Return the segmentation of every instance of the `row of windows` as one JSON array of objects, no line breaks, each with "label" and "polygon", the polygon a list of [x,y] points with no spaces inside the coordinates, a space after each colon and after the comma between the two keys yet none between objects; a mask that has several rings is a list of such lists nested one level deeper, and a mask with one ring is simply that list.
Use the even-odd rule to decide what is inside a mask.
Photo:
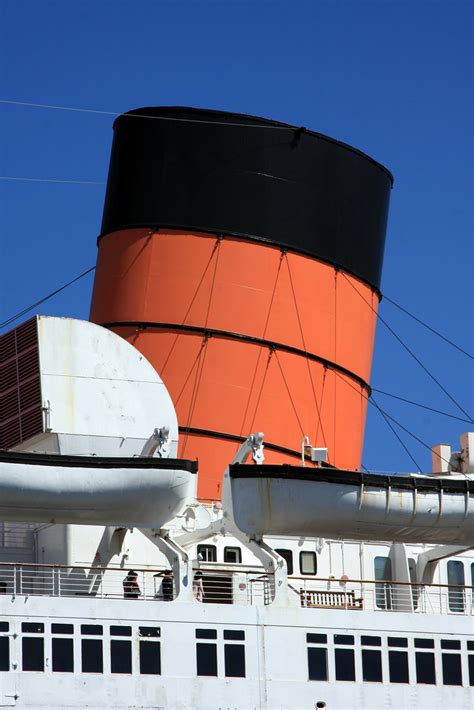
[{"label": "row of windows", "polygon": [[[315,552],[309,551],[301,551],[299,554],[299,564],[300,574],[305,575],[317,575],[317,557]],[[207,544],[201,544],[197,546],[197,553],[201,560],[207,562],[217,562],[217,549],[215,545]],[[223,563],[242,563],[242,552],[240,547],[224,547],[223,558]],[[293,552],[288,549],[276,549],[275,551],[283,557],[286,561],[289,575],[293,575],[294,570],[293,557]]]},{"label": "row of windows", "polygon": [[[363,635],[358,639],[349,634],[335,634],[331,637],[322,633],[306,633],[307,646],[308,680],[313,681],[349,681],[434,684],[441,682],[445,685],[463,686],[463,671],[460,651],[467,651],[467,677],[464,683],[474,687],[474,640],[467,641],[465,647],[458,639],[440,639],[439,647],[440,666],[437,665],[434,639],[426,638],[387,637]],[[109,645],[109,658],[107,672],[114,674],[131,674],[136,671],[143,675],[161,675],[161,627],[139,626],[137,635],[138,649],[137,668],[132,661],[132,626],[112,625],[106,629],[105,639],[103,626],[98,624],[81,624],[80,629],[80,663],[75,659],[74,624],[52,623],[51,627],[50,652],[52,672],[69,673],[79,670],[84,673],[104,674],[104,643]],[[195,629],[196,676],[242,678],[246,676],[245,631],[234,629],[221,631],[223,644],[223,667],[219,669],[218,630],[210,628]],[[25,621],[21,626],[22,671],[45,671],[45,624]],[[9,622],[0,622],[0,671],[10,671],[10,651]],[[357,677],[356,653],[360,655],[361,677]]]},{"label": "row of windows", "polygon": [[[459,585],[464,586],[466,582],[464,562],[460,560],[450,560],[447,564],[447,577],[449,585]],[[374,578],[378,581],[392,581],[391,559],[387,556],[376,556],[374,560]],[[309,551],[299,551],[299,571],[301,575],[317,575],[317,557],[315,552]],[[376,588],[376,605],[381,609],[391,608],[391,591],[388,585],[378,584]],[[449,610],[456,612],[463,612],[465,603],[464,592],[454,589],[449,589],[448,594]],[[197,554],[203,562],[217,562],[217,546],[210,544],[201,544],[197,546]],[[237,546],[225,546],[223,553],[223,562],[233,564],[242,562],[242,549]],[[294,571],[293,552],[289,549],[274,549],[279,554],[285,559],[289,575],[293,575]],[[411,557],[408,561],[411,584],[416,584],[416,561]],[[417,607],[418,591],[414,586],[412,590],[414,606]],[[470,568],[472,585],[474,589],[474,563],[470,563]]]},{"label": "row of windows", "polygon": [[[409,640],[404,637],[387,637],[388,679],[383,677],[382,649],[382,638],[375,636],[361,636],[360,641],[360,649],[362,678],[356,679],[356,653],[354,636],[337,634],[333,636],[334,679],[338,681],[347,681],[382,682],[387,679],[392,683],[410,684],[410,674],[409,653],[414,653],[414,664],[416,683],[434,685],[438,682],[436,670],[435,653],[435,640],[427,638],[414,638],[413,651],[409,646]],[[325,681],[330,680],[328,638],[326,634],[307,633],[308,680]],[[441,676],[443,685],[458,686],[463,685],[461,654],[461,640],[443,639],[440,641],[441,657]],[[468,653],[468,678],[465,683],[474,686],[474,653]],[[467,651],[474,651],[474,641],[467,641]]]},{"label": "row of windows", "polygon": [[[22,656],[21,667],[23,671],[45,671],[45,652],[44,623],[23,622],[21,626],[21,646]],[[52,671],[70,673],[75,671],[74,645],[74,624],[53,624],[51,626],[51,645],[50,650]],[[83,673],[104,673],[104,657],[103,638],[103,627],[99,625],[83,624],[81,628],[80,653],[80,668]],[[128,626],[111,626],[109,630],[110,658],[110,672],[116,674],[132,674],[132,628]],[[160,627],[139,627],[138,664],[139,673],[145,675],[161,675],[161,658]],[[0,637],[0,671],[10,671],[10,637],[5,635]],[[9,622],[0,622],[0,634],[8,634]]]},{"label": "row of windows", "polygon": [[[132,674],[132,626],[109,626],[109,638],[104,641],[103,625],[82,624],[80,644],[80,672],[100,674],[104,672],[104,643],[110,643],[110,673],[115,674]],[[75,669],[74,646],[74,625],[53,623],[51,627],[51,645],[50,650],[52,672],[65,673],[73,673]],[[22,671],[45,671],[45,624],[24,622],[21,626]],[[143,675],[161,675],[161,629],[157,627],[140,627],[138,629],[138,672]],[[196,629],[196,675],[218,677],[217,631],[213,629]],[[224,676],[230,678],[245,677],[245,632],[241,630],[223,630],[224,650]],[[9,622],[0,622],[0,671],[9,671],[11,667],[10,650]]]}]

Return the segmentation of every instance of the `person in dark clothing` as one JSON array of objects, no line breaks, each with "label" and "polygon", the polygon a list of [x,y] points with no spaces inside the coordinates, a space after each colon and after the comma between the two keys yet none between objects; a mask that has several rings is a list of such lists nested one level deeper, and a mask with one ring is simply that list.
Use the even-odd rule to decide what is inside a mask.
[{"label": "person in dark clothing", "polygon": [[137,580],[138,576],[134,570],[129,571],[122,584],[123,584],[124,598],[127,599],[137,599],[141,595],[141,591]]},{"label": "person in dark clothing", "polygon": [[173,575],[171,570],[165,570],[162,583],[162,592],[164,601],[173,601]]}]

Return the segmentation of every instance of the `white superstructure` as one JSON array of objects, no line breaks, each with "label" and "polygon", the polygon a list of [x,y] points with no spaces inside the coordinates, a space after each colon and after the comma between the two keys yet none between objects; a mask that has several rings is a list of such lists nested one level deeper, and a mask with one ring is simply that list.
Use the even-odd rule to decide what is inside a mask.
[{"label": "white superstructure", "polygon": [[[240,448],[225,474],[222,503],[200,503],[195,496],[196,464],[175,458],[178,433],[176,415],[165,386],[144,357],[113,333],[94,325],[66,319],[39,319],[37,324],[44,432],[20,443],[15,452],[0,451],[0,517],[4,520],[0,542],[0,707],[37,708],[291,708],[473,708],[474,675],[474,545],[470,437],[464,437],[459,470],[430,476],[392,477],[299,466],[265,466],[262,434],[251,436]],[[8,553],[17,534],[16,560]]]}]

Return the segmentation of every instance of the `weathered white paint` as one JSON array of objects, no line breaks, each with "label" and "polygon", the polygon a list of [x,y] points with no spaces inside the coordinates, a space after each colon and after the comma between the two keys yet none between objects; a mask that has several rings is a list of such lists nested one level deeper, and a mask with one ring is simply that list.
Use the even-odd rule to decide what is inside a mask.
[{"label": "weathered white paint", "polygon": [[171,469],[120,467],[106,468],[88,467],[86,459],[83,466],[26,465],[15,462],[0,462],[0,520],[29,521],[52,523],[72,523],[88,525],[102,524],[126,527],[161,527],[174,518],[194,499],[196,475],[185,470]]},{"label": "weathered white paint", "polygon": [[267,478],[257,475],[253,478],[231,478],[233,517],[238,528],[248,536],[280,535],[316,536],[360,540],[379,540],[421,543],[474,545],[474,493],[431,492],[424,490],[402,490],[397,488],[338,484],[336,471],[333,482],[290,478],[285,478],[283,471],[281,478]]},{"label": "weathered white paint", "polygon": [[[51,451],[50,438],[62,443],[61,453],[74,453],[67,449],[69,438],[57,439],[62,434],[83,438],[76,438],[74,454],[83,442],[86,447],[83,453],[89,453],[93,443],[96,455],[125,455],[121,447],[125,439],[137,440],[133,453],[138,455],[155,428],[166,426],[170,432],[170,457],[177,456],[178,424],[175,409],[169,394],[158,373],[139,351],[115,333],[90,322],[73,319],[39,316],[37,320],[39,351],[39,368],[42,402],[49,405],[45,421],[48,431],[41,437],[37,437],[30,448],[26,441],[16,449],[23,450]],[[110,442],[115,441],[115,452],[110,454]],[[105,450],[101,449],[102,437],[106,446]]]},{"label": "weathered white paint", "polygon": [[[12,660],[19,667],[2,675],[10,690],[14,687],[16,708],[70,708],[85,707],[97,710],[104,708],[165,708],[169,710],[293,710],[314,709],[318,701],[325,701],[327,710],[377,710],[382,707],[397,710],[438,708],[445,707],[468,710],[472,707],[472,688],[468,687],[467,659],[463,667],[465,683],[462,687],[442,685],[442,654],[439,639],[460,639],[464,648],[473,628],[467,628],[465,617],[449,616],[436,618],[436,631],[433,630],[433,617],[413,614],[315,609],[287,609],[156,602],[112,601],[57,598],[52,606],[50,598],[32,597],[0,597],[0,613],[19,637],[11,640]],[[21,625],[23,621],[45,622],[45,672],[22,672]],[[102,624],[104,629],[104,674],[81,673],[81,623]],[[53,673],[51,662],[51,623],[74,623],[74,673]],[[161,627],[161,676],[144,676],[139,674],[138,629],[140,625]],[[110,671],[110,631],[110,625],[132,625],[132,675],[113,675]],[[197,677],[195,628],[212,628],[217,630],[218,677]],[[225,678],[223,630],[245,630],[246,678]],[[341,682],[334,679],[334,634],[355,634],[356,682]],[[387,636],[404,636],[409,638],[410,684],[389,683]],[[308,632],[327,634],[329,681],[308,681],[306,636]],[[382,637],[383,683],[363,683],[360,640],[362,634]],[[415,655],[412,638],[416,637],[436,638],[435,657],[437,682],[435,686],[416,684]],[[0,703],[6,704],[4,694]]]}]

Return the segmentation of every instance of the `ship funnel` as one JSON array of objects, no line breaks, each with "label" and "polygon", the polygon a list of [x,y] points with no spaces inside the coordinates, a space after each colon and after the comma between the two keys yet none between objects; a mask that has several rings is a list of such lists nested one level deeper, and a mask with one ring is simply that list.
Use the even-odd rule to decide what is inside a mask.
[{"label": "ship funnel", "polygon": [[392,177],[384,167],[352,147],[308,130],[250,116],[189,108],[140,108],[116,119],[90,319],[113,330],[138,348],[155,367],[172,396],[181,428],[179,457],[199,458],[201,499],[220,498],[222,473],[250,431],[265,431],[265,463],[297,463],[301,458],[301,440],[307,435],[312,447],[327,448],[328,463],[347,470],[360,467],[388,206]]}]

